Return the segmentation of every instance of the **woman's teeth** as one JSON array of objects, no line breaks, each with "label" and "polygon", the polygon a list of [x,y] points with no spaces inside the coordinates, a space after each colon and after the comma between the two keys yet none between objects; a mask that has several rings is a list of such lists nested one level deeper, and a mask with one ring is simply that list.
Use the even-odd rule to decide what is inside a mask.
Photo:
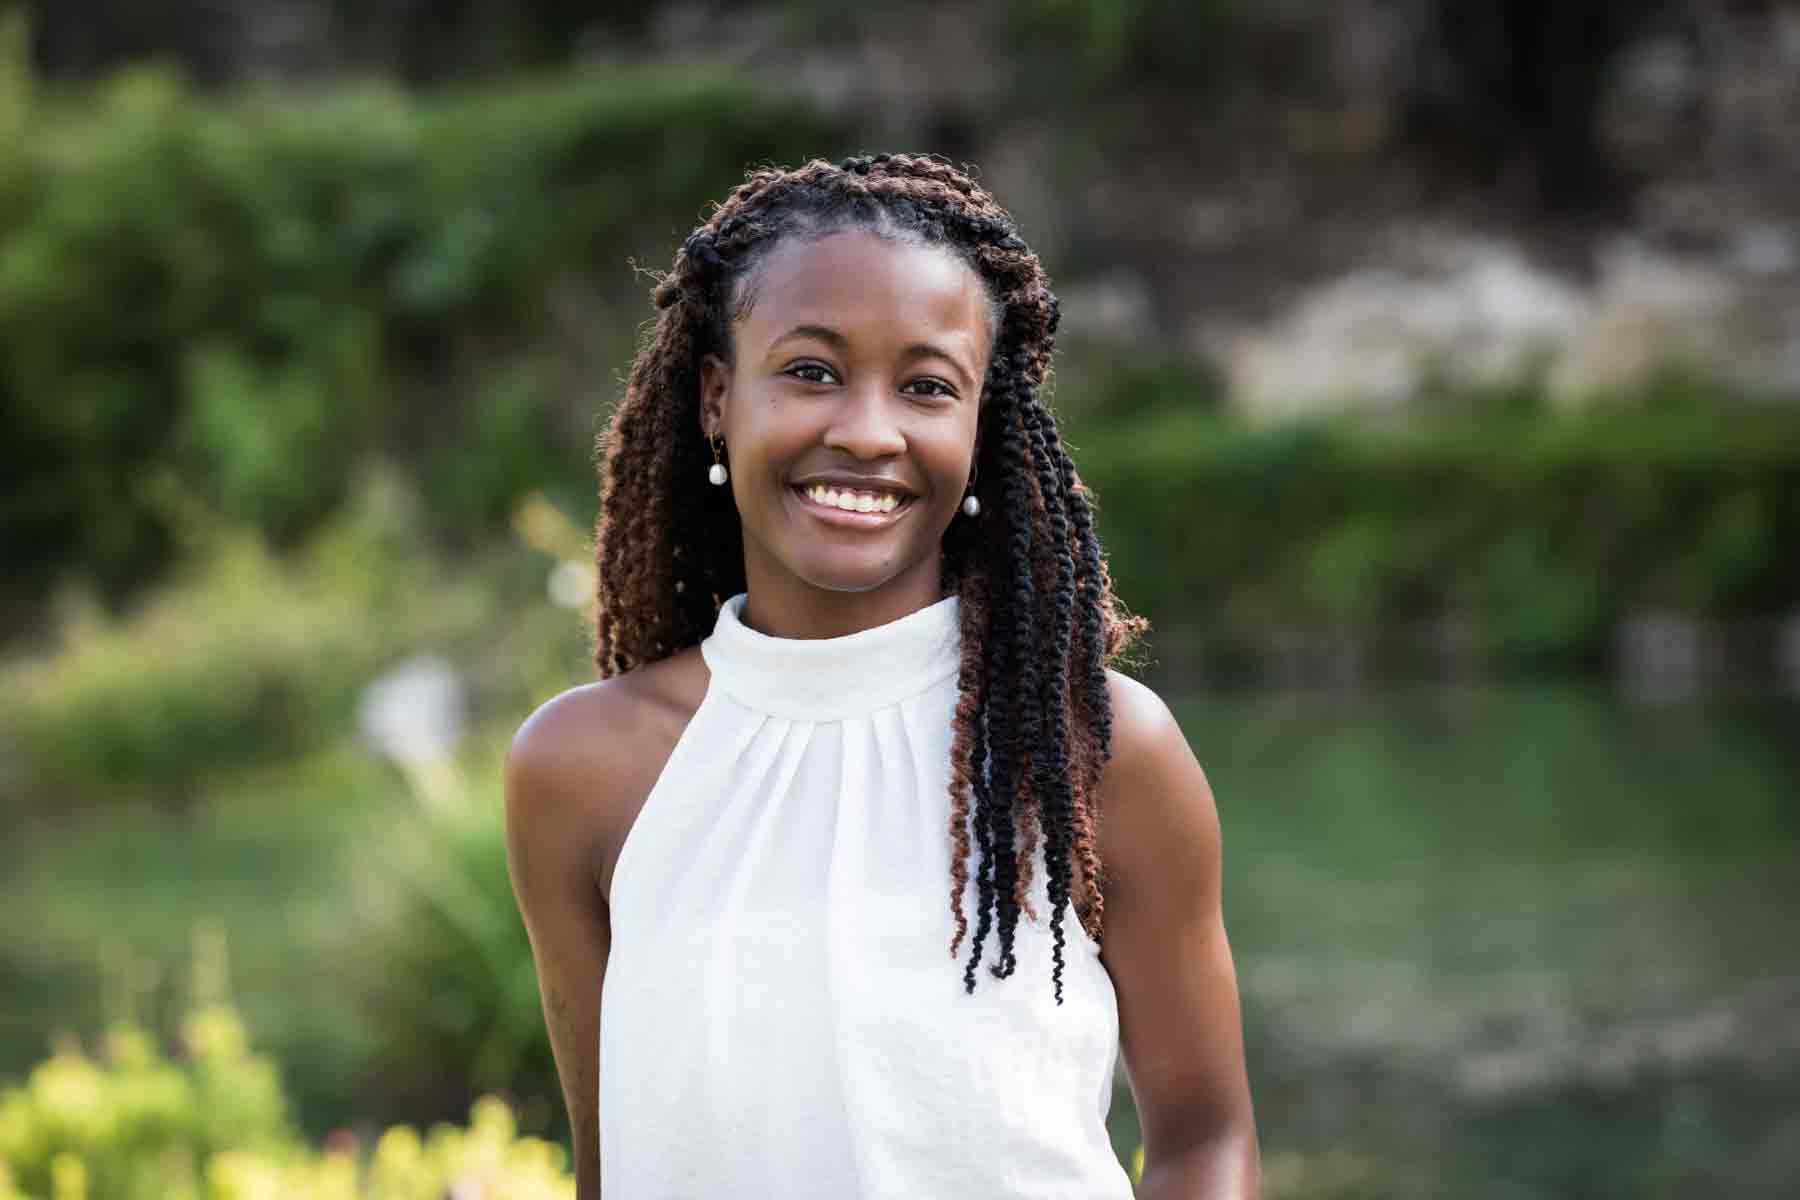
[{"label": "woman's teeth", "polygon": [[821,485],[815,485],[803,490],[810,500],[816,503],[849,511],[886,513],[899,506],[900,497],[892,494],[875,493],[836,489]]}]

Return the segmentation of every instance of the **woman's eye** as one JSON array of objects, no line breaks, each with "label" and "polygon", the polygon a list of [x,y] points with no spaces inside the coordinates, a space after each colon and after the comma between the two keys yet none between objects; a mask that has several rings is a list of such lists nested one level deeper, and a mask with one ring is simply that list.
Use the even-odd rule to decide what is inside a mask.
[{"label": "woman's eye", "polygon": [[932,389],[918,394],[942,396],[954,396],[954,390],[942,381],[934,378],[923,378],[912,382],[908,387],[923,386]]},{"label": "woman's eye", "polygon": [[819,364],[809,363],[803,363],[788,369],[787,374],[804,380],[808,382],[821,383],[828,382],[832,374],[829,368]]}]

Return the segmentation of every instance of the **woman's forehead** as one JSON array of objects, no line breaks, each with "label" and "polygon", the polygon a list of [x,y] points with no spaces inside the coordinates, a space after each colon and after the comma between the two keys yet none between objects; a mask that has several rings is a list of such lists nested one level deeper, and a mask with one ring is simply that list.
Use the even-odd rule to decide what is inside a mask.
[{"label": "woman's forehead", "polygon": [[831,234],[819,239],[786,239],[771,250],[757,270],[748,312],[740,319],[739,337],[770,342],[798,323],[836,327],[850,337],[879,335],[885,330],[910,335],[964,336],[977,348],[985,346],[991,325],[986,289],[972,268],[951,249],[931,244],[896,239],[858,230]]}]

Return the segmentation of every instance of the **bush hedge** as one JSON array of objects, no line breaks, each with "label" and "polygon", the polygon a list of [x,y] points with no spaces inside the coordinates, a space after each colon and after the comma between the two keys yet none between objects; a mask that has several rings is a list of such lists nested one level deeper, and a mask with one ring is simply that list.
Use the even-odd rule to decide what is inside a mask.
[{"label": "bush hedge", "polygon": [[394,810],[376,835],[350,851],[350,877],[365,900],[328,938],[321,959],[375,1035],[374,1059],[368,1069],[392,1111],[435,1117],[460,1097],[503,1088],[531,1111],[550,1110],[558,1132],[565,1132],[561,1089],[546,1031],[530,939],[520,918],[507,860],[500,780],[508,729],[469,739],[468,752],[435,776],[409,778],[414,803]]},{"label": "bush hedge", "polygon": [[1450,622],[1464,630],[1472,657],[1490,663],[1599,664],[1620,622],[1640,610],[1729,619],[1779,617],[1800,606],[1800,406],[1732,396],[1670,373],[1578,410],[1557,410],[1529,387],[1449,403],[1401,420],[1337,417],[1257,428],[1179,402],[1148,406],[1119,425],[1086,418],[1072,433],[1078,466],[1099,497],[1101,528],[1122,595],[1162,624],[1225,640],[1264,637],[1289,629],[1362,629]]},{"label": "bush hedge", "polygon": [[201,95],[170,70],[136,67],[83,92],[43,94],[0,140],[0,534],[9,556],[1,601],[34,606],[62,573],[76,569],[119,598],[180,556],[181,513],[194,502],[289,545],[341,503],[359,460],[378,447],[424,464],[430,511],[456,530],[471,519],[501,523],[520,493],[554,479],[590,480],[591,413],[612,398],[611,370],[557,380],[536,365],[553,339],[630,344],[636,319],[582,321],[601,307],[590,291],[629,290],[644,307],[630,261],[665,262],[681,232],[755,160],[829,151],[838,135],[812,107],[719,71],[614,67],[420,95],[369,83],[296,91]]},{"label": "bush hedge", "polygon": [[573,614],[544,604],[546,561],[541,553],[515,541],[495,541],[453,565],[423,547],[418,499],[407,477],[390,469],[362,474],[345,506],[300,546],[278,557],[253,530],[215,528],[196,540],[193,558],[125,615],[114,617],[74,595],[58,612],[55,653],[0,662],[0,755],[13,765],[0,779],[0,812],[68,815],[85,804],[146,800],[168,807],[184,805],[224,774],[286,761],[348,735],[364,687],[385,669],[416,653],[451,654],[465,672],[476,708],[514,713],[542,694],[587,677],[586,634]]}]

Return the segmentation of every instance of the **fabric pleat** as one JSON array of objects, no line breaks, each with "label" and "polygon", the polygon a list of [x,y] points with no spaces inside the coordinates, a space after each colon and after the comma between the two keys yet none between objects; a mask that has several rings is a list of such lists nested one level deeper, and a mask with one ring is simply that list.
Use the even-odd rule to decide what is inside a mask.
[{"label": "fabric pleat", "polygon": [[[711,673],[705,696],[677,743],[620,850],[610,895],[612,943],[600,1001],[601,1192],[617,1200],[717,1197],[958,1197],[1107,1200],[1132,1194],[1104,1128],[1119,1048],[1116,998],[1098,949],[1070,913],[1065,918],[1065,1004],[1056,1006],[1050,982],[1051,940],[1041,846],[1032,877],[1038,921],[1020,920],[1014,976],[997,981],[985,968],[999,958],[992,934],[973,996],[961,982],[968,940],[951,959],[950,752],[960,640],[957,597],[949,597],[889,623],[835,639],[774,639],[742,624],[743,592],[726,601],[700,650]],[[978,895],[971,880],[962,899],[973,930]]]}]

